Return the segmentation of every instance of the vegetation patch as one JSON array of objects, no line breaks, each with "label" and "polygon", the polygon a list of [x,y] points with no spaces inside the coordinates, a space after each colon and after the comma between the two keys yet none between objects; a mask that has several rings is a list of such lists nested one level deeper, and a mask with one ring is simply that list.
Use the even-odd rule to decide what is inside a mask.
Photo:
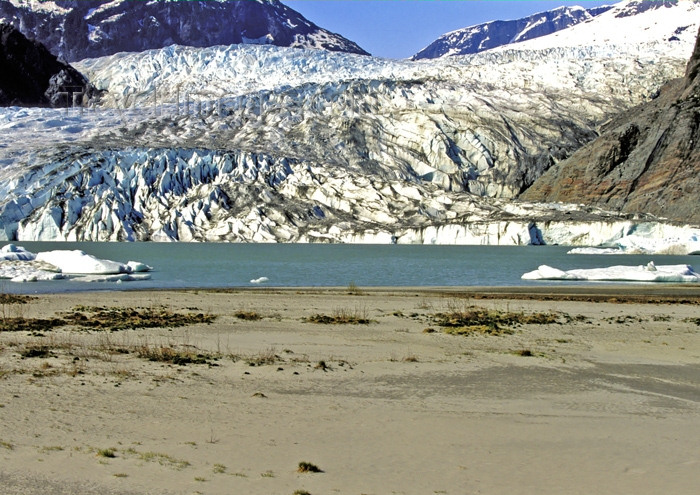
[{"label": "vegetation patch", "polygon": [[51,350],[48,346],[40,345],[27,345],[20,353],[21,358],[47,358],[53,356]]},{"label": "vegetation patch", "polygon": [[146,462],[155,462],[163,466],[171,467],[180,470],[181,470],[191,465],[188,461],[175,458],[167,454],[152,452],[139,452],[131,448],[126,451],[127,454],[134,455],[139,459]]},{"label": "vegetation patch", "polygon": [[303,321],[311,323],[324,324],[331,324],[335,325],[342,324],[366,325],[371,323],[372,321],[368,316],[366,311],[358,309],[351,310],[340,308],[342,309],[336,309],[331,315],[317,314],[304,318]]},{"label": "vegetation patch", "polygon": [[684,321],[691,323],[695,323],[696,325],[700,326],[700,318],[686,318]]},{"label": "vegetation patch", "polygon": [[188,364],[207,364],[211,365],[214,360],[219,358],[209,354],[200,353],[190,349],[177,349],[171,346],[167,346],[144,344],[136,347],[136,355],[141,358],[146,359],[152,362],[161,362],[184,366]]},{"label": "vegetation patch", "polygon": [[298,464],[297,472],[302,473],[322,473],[323,471],[317,466],[313,464],[308,462],[303,461]]},{"label": "vegetation patch", "polygon": [[109,448],[105,449],[100,449],[96,452],[98,457],[109,458],[115,458],[116,454],[115,449]]},{"label": "vegetation patch", "polygon": [[236,318],[247,321],[257,321],[263,319],[262,315],[254,311],[248,311],[240,310],[234,313],[234,315]]},{"label": "vegetation patch", "polygon": [[33,333],[50,331],[58,327],[65,326],[66,322],[62,319],[58,318],[46,319],[40,319],[17,317],[10,318],[0,318],[0,332],[28,332]]},{"label": "vegetation patch", "polygon": [[122,308],[88,307],[81,306],[76,308],[71,312],[64,315],[65,321],[69,324],[86,329],[106,331],[115,331],[145,328],[173,328],[202,323],[210,324],[217,318],[213,315],[200,313],[176,313],[162,307],[152,308]]},{"label": "vegetation patch", "polygon": [[249,356],[245,358],[245,363],[251,366],[258,366],[271,365],[276,364],[283,361],[281,357],[276,354],[276,350],[273,348],[269,348],[254,355]]},{"label": "vegetation patch", "polygon": [[26,304],[35,299],[37,299],[33,297],[24,295],[19,295],[3,293],[0,293],[0,305],[5,305]]},{"label": "vegetation patch", "polygon": [[356,283],[351,281],[348,286],[347,289],[349,295],[353,295],[358,296],[365,294],[364,293],[361,288],[360,288],[355,284]]},{"label": "vegetation patch", "polygon": [[463,309],[453,309],[444,313],[438,313],[432,316],[433,322],[444,328],[445,333],[456,335],[484,334],[493,335],[504,335],[513,333],[512,327],[527,324],[553,324],[559,322],[559,315],[552,313],[531,313],[513,312],[494,310],[474,306],[470,306]]}]

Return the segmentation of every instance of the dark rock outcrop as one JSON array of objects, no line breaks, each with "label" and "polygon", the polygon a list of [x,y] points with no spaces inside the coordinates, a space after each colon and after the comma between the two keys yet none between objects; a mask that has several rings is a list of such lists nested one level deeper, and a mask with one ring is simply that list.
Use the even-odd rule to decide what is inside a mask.
[{"label": "dark rock outcrop", "polygon": [[39,40],[53,52],[70,62],[109,55],[119,52],[138,52],[176,44],[199,47],[245,43],[266,44],[281,46],[325,49],[368,55],[365,51],[350,40],[321,28],[306,19],[300,14],[276,0],[198,0],[184,1],[162,0],[139,1],[127,0],[47,0],[39,7],[28,2],[20,3],[15,0],[0,0],[0,18],[13,25],[30,38]]},{"label": "dark rock outcrop", "polygon": [[655,99],[625,112],[604,126],[600,137],[587,145],[567,159],[554,166],[521,195],[521,199],[531,201],[581,203],[605,207],[627,213],[649,213],[678,222],[700,225],[700,32],[684,77],[670,82],[663,87]]},{"label": "dark rock outcrop", "polygon": [[38,106],[61,107],[73,105],[73,95],[84,93],[91,94],[91,90],[87,79],[71,66],[60,61],[40,43],[29,40],[12,26],[0,24],[0,106]]}]

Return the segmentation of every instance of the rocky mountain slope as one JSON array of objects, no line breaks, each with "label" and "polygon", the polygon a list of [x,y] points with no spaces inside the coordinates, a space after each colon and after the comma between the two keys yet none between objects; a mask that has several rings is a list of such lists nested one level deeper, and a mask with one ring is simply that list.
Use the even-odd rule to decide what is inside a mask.
[{"label": "rocky mountain slope", "polygon": [[675,80],[663,87],[656,99],[625,112],[606,124],[600,137],[551,169],[520,197],[524,200],[572,202],[590,204],[621,212],[647,212],[679,222],[700,224],[700,31],[696,45],[683,78]]},{"label": "rocky mountain slope", "polygon": [[673,41],[667,36],[689,21],[678,5],[672,17],[649,11],[615,21],[645,29],[647,40],[632,42],[624,29],[613,29],[607,12],[582,25],[600,34],[596,23],[604,21],[610,35],[594,44],[530,49],[522,42],[518,48],[424,62],[390,61],[342,53],[263,46],[175,47],[81,61],[79,66],[104,93],[103,97],[71,112],[14,108],[0,113],[0,238],[16,239],[385,242],[516,244],[539,243],[596,244],[642,228],[646,232],[667,228],[642,215],[622,215],[590,207],[515,203],[511,200],[554,165],[597,136],[596,129],[619,112],[651,98],[667,80],[683,75],[695,42],[682,33]]},{"label": "rocky mountain slope", "polygon": [[89,97],[92,93],[87,79],[71,66],[60,61],[38,42],[30,41],[12,26],[0,24],[0,106],[41,106],[60,107],[73,106],[73,93]]},{"label": "rocky mountain slope", "polygon": [[581,7],[560,7],[552,10],[535,14],[524,18],[513,20],[499,20],[472,26],[454,31],[443,35],[413,56],[412,60],[430,59],[448,56],[466,55],[477,53],[504,45],[515,43],[547,35],[555,32],[589,20],[612,7],[603,7],[587,9]]},{"label": "rocky mountain slope", "polygon": [[123,51],[135,52],[177,44],[200,47],[246,43],[306,48],[314,48],[363,54],[368,54],[353,42],[319,27],[306,19],[300,14],[276,0],[193,0],[189,1],[161,0],[138,1],[128,0],[0,0],[0,21],[11,24],[29,37],[41,41],[54,53],[69,61],[108,55]]}]

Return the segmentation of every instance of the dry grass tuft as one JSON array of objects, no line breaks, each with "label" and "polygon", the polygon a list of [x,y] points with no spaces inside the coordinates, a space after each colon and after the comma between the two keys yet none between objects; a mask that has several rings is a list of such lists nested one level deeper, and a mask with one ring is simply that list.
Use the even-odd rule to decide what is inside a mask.
[{"label": "dry grass tuft", "polygon": [[352,324],[357,325],[361,324],[366,325],[372,322],[369,318],[366,309],[355,308],[354,310],[349,310],[345,308],[340,308],[333,311],[331,315],[316,314],[303,319],[305,322],[321,324],[332,324],[336,325],[341,324]]},{"label": "dry grass tuft", "polygon": [[321,473],[323,472],[320,468],[315,465],[311,463],[302,461],[298,465],[297,472],[302,473]]},{"label": "dry grass tuft", "polygon": [[247,321],[255,321],[262,320],[263,316],[255,311],[251,311],[239,310],[234,313],[234,316],[239,319]]},{"label": "dry grass tuft", "polygon": [[248,357],[243,361],[250,366],[256,366],[273,365],[283,361],[281,357],[276,353],[276,348],[271,347],[254,355]]},{"label": "dry grass tuft", "polygon": [[190,349],[180,350],[168,345],[153,345],[145,343],[137,347],[135,351],[138,357],[154,362],[164,362],[183,366],[189,364],[213,364],[211,363],[219,357],[212,355],[194,351]]}]

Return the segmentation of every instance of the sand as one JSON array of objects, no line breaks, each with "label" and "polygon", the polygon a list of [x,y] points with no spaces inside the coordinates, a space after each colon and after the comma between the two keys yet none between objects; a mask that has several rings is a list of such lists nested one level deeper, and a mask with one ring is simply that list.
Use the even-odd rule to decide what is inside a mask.
[{"label": "sand", "polygon": [[[167,328],[109,331],[71,326],[40,332],[0,332],[0,492],[4,494],[396,494],[697,493],[700,479],[700,301],[698,290],[666,288],[659,293],[610,287],[604,290],[543,289],[530,296],[506,290],[331,289],[89,293],[38,296],[26,304],[3,303],[0,317],[51,318],[91,307],[140,308],[216,316],[214,322]],[[558,323],[511,325],[512,334],[448,335],[435,320],[435,314],[466,310],[470,304],[515,313],[556,313]],[[136,351],[163,349],[203,359],[205,364],[181,364],[143,359]],[[319,324],[304,320],[315,315],[369,318],[369,324]],[[299,473],[299,462],[309,462],[324,472]],[[45,357],[21,357],[32,349],[45,349]]]}]

